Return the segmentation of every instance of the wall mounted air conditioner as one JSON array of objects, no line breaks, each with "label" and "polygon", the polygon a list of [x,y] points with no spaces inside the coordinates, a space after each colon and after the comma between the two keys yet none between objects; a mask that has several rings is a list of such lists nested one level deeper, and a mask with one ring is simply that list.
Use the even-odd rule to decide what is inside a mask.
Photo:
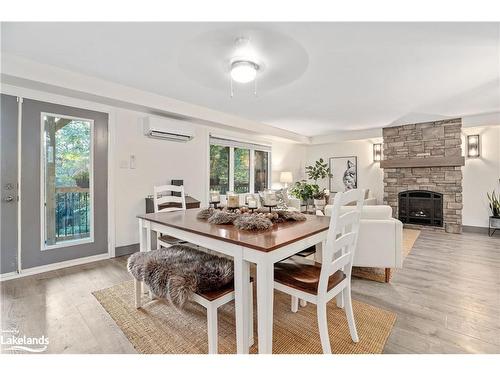
[{"label": "wall mounted air conditioner", "polygon": [[186,142],[194,138],[195,132],[194,127],[189,123],[185,121],[160,117],[151,116],[143,118],[143,127],[145,135],[151,138],[182,142]]}]

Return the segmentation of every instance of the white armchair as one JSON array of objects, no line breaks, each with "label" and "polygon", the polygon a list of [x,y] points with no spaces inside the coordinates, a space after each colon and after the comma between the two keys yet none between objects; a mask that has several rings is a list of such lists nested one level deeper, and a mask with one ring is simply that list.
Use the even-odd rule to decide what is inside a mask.
[{"label": "white armchair", "polygon": [[[382,205],[376,206],[363,206],[361,216],[358,242],[353,265],[363,267],[386,268],[386,281],[390,280],[390,268],[401,268],[403,259],[402,248],[403,225],[401,221],[392,218],[392,210],[390,206]],[[325,208],[325,214],[330,217],[332,210],[332,206],[328,204]],[[355,207],[347,206],[341,207],[341,213],[355,209]]]}]

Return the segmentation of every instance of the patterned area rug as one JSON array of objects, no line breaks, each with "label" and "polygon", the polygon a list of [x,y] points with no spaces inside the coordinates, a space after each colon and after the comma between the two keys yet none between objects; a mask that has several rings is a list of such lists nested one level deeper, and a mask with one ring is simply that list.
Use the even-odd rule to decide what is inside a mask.
[{"label": "patterned area rug", "polygon": [[[97,291],[93,294],[118,325],[139,353],[150,354],[188,354],[207,353],[208,349],[206,325],[206,313],[203,307],[194,303],[188,305],[186,311],[180,312],[165,302],[155,301],[146,304],[140,309],[135,309],[134,304],[133,282],[129,281],[109,288]],[[344,310],[337,308],[334,299],[328,305],[328,321],[332,352],[343,354],[358,354],[381,353],[389,336],[396,319],[396,314],[358,301],[353,301],[354,313],[360,339],[359,343],[353,343],[350,336]],[[291,313],[290,308],[290,296],[276,291],[274,301],[274,317],[273,354],[313,354],[322,353],[316,318],[316,307],[311,304],[299,308],[299,313]],[[234,301],[219,308],[219,353],[235,353],[236,349],[235,336]],[[257,343],[251,348],[250,353],[257,353]],[[255,342],[257,342],[255,323]]]},{"label": "patterned area rug", "polygon": [[[352,274],[353,276],[374,281],[385,282],[385,269],[383,268],[356,267],[353,267]],[[403,260],[408,256],[421,232],[420,230],[404,228],[403,231]],[[392,278],[396,270],[392,270],[391,274],[391,278]]]}]

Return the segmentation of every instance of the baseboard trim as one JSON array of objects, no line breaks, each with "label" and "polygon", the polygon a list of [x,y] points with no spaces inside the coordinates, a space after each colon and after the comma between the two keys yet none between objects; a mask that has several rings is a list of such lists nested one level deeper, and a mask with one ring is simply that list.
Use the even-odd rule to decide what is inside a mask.
[{"label": "baseboard trim", "polygon": [[69,267],[84,264],[102,260],[108,259],[109,257],[108,253],[106,253],[80,258],[51,264],[24,269],[20,273],[14,272],[0,274],[0,281],[5,281],[24,277],[51,271]]},{"label": "baseboard trim", "polygon": [[474,233],[484,234],[488,234],[488,227],[469,226],[463,225],[462,228],[463,232]]},{"label": "baseboard trim", "polygon": [[115,248],[115,257],[123,256],[132,254],[133,253],[138,252],[140,249],[139,243],[134,243],[136,244],[132,244],[118,247]]}]

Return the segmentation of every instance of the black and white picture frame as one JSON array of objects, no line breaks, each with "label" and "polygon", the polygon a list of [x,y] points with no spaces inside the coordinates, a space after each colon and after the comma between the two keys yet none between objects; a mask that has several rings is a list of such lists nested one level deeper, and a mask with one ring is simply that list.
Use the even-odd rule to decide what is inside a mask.
[{"label": "black and white picture frame", "polygon": [[344,157],[335,157],[329,158],[329,165],[332,175],[330,179],[329,187],[331,192],[342,192],[353,189],[357,188],[358,181],[357,174],[357,156],[348,156]]}]

